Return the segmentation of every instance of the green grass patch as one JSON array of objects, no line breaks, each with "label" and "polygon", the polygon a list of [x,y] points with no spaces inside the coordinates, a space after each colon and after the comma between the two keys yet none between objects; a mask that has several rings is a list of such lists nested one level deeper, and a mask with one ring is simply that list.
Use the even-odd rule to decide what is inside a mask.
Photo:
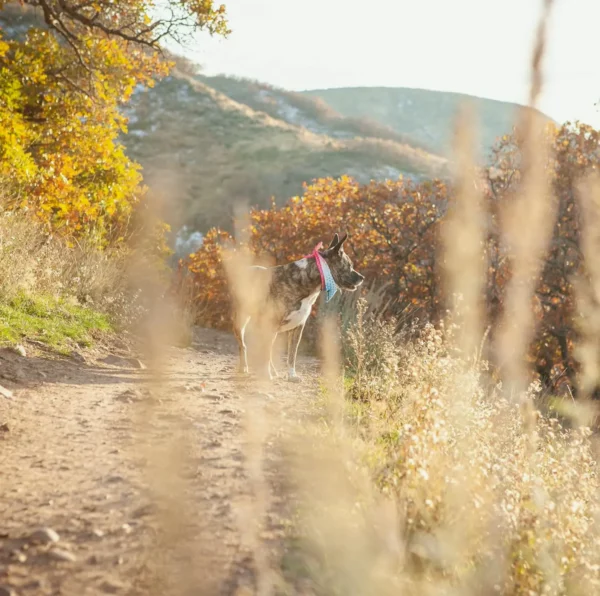
[{"label": "green grass patch", "polygon": [[75,347],[89,347],[100,334],[112,331],[112,326],[107,316],[63,299],[50,296],[31,296],[21,294],[0,303],[0,345],[13,345],[24,340],[36,340],[61,353],[67,353]]}]

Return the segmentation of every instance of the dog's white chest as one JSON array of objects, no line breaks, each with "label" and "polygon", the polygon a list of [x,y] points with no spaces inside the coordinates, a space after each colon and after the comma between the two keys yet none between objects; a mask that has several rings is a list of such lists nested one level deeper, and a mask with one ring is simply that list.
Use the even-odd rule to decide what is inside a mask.
[{"label": "dog's white chest", "polygon": [[318,291],[302,300],[300,306],[297,310],[291,312],[287,315],[278,331],[279,332],[287,331],[295,328],[303,324],[307,319],[310,314],[312,307],[316,301],[320,292]]}]

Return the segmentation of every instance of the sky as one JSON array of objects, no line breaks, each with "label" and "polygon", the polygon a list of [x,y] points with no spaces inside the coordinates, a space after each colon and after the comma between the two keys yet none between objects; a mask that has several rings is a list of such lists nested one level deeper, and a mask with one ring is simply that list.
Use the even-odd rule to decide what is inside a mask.
[{"label": "sky", "polygon": [[[487,98],[523,103],[528,101],[529,69],[537,22],[544,0],[224,0],[227,7],[232,34],[225,41],[202,34],[184,48],[171,48],[203,65],[205,74],[228,74],[252,78],[291,90],[357,86],[408,87],[460,92]],[[594,106],[600,99],[600,0],[555,0],[544,67],[545,83],[539,107],[558,122],[577,119],[600,128],[600,107]]]}]

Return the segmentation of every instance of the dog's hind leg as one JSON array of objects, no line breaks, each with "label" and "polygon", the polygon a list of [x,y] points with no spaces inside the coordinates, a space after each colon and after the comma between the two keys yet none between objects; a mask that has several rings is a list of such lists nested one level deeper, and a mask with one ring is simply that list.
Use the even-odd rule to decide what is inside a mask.
[{"label": "dog's hind leg", "polygon": [[234,334],[238,342],[239,352],[239,359],[238,372],[243,373],[249,373],[247,358],[247,351],[245,341],[245,333],[250,317],[248,317],[241,321],[241,326],[234,325]]},{"label": "dog's hind leg", "polygon": [[260,380],[272,380],[271,367],[271,352],[276,334],[273,330],[269,320],[265,317],[261,317],[255,321],[256,325],[256,336],[252,343],[256,345],[256,350],[255,354],[256,358],[257,375]]},{"label": "dog's hind leg", "polygon": [[271,347],[269,359],[269,366],[273,377],[277,378],[280,376],[279,375],[273,361],[273,350],[275,343],[277,339],[277,335],[276,333],[271,344]]},{"label": "dog's hind leg", "polygon": [[298,348],[303,334],[304,323],[288,332],[288,380],[292,382],[301,382],[301,378],[296,373],[296,360]]}]

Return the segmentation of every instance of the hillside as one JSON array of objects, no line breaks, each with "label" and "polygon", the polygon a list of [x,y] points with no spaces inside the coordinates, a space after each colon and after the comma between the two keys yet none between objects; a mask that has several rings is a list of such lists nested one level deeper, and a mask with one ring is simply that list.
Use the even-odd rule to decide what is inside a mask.
[{"label": "hillside", "polygon": [[324,102],[339,113],[346,117],[357,118],[368,117],[412,139],[416,143],[442,155],[448,155],[451,148],[453,128],[453,120],[461,103],[467,100],[473,103],[479,122],[480,153],[483,159],[488,157],[490,149],[497,138],[510,132],[520,107],[516,104],[470,96],[465,94],[420,89],[375,87],[367,87],[311,90],[302,93],[307,96]]},{"label": "hillside", "polygon": [[[447,175],[446,159],[456,111],[465,95],[408,89],[334,89],[297,93],[275,88],[260,82],[224,76],[202,76],[185,60],[177,59],[178,68],[152,90],[140,90],[125,111],[130,118],[129,132],[124,139],[130,155],[141,163],[148,183],[168,191],[166,216],[178,229],[185,224],[189,229],[203,232],[212,225],[230,227],[233,205],[239,201],[263,207],[268,206],[272,196],[279,203],[300,192],[303,182],[319,177],[349,174],[364,182],[374,179],[395,179],[401,175],[418,178]],[[511,131],[518,105],[476,98],[481,125],[481,158],[487,155],[496,138]]]},{"label": "hillside", "polygon": [[[396,178],[402,174],[416,177],[445,175],[446,161],[418,147],[410,140],[380,126],[374,131],[367,131],[368,126],[351,120],[337,117],[334,126],[311,113],[312,100],[307,101],[300,95],[277,92],[264,86],[223,78],[207,78],[175,70],[169,77],[157,84],[153,90],[139,90],[124,111],[129,118],[129,132],[124,138],[129,155],[143,164],[146,182],[164,188],[168,179],[168,220],[203,231],[212,225],[229,226],[234,202],[241,200],[253,205],[268,206],[273,195],[280,202],[301,191],[303,182],[319,177],[349,174],[365,182],[371,179]],[[290,96],[304,100],[306,107],[293,105]]]}]

